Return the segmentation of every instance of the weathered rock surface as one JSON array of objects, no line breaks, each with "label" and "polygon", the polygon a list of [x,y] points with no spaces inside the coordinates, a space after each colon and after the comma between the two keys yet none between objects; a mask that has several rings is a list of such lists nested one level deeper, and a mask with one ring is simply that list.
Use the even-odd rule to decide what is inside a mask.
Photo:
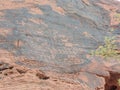
[{"label": "weathered rock surface", "polygon": [[[0,84],[0,90],[61,90],[120,90],[120,86],[119,86],[117,81],[120,77],[120,61],[116,61],[113,57],[108,62],[101,57],[94,57],[90,56],[90,51],[96,49],[100,45],[104,45],[104,36],[116,36],[116,42],[117,46],[116,50],[120,51],[120,30],[119,21],[113,18],[113,14],[119,11],[120,3],[109,0],[108,1],[102,0],[42,0],[9,0],[5,1],[0,1],[0,79],[1,77]],[[115,29],[113,33],[111,30],[111,27]]]}]

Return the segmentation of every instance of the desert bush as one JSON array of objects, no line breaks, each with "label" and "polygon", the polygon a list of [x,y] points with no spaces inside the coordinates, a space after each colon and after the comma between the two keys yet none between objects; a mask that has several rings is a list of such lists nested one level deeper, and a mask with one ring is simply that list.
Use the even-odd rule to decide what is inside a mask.
[{"label": "desert bush", "polygon": [[105,37],[104,41],[104,45],[99,46],[97,49],[91,52],[93,56],[94,55],[98,55],[106,57],[111,57],[117,55],[117,51],[114,49],[116,48],[115,41],[115,37]]},{"label": "desert bush", "polygon": [[120,78],[118,81],[119,87],[120,85]]},{"label": "desert bush", "polygon": [[116,21],[120,22],[120,13],[116,13],[116,15],[115,13],[113,17]]}]

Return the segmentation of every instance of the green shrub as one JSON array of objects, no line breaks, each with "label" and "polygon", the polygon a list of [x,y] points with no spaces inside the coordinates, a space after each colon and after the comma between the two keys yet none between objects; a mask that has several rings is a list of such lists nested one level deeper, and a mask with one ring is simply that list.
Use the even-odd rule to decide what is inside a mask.
[{"label": "green shrub", "polygon": [[119,87],[120,85],[120,78],[118,81]]},{"label": "green shrub", "polygon": [[106,57],[111,57],[117,55],[117,50],[116,52],[115,47],[116,49],[115,40],[114,41],[115,37],[105,37],[104,44],[103,46],[99,46],[96,50],[91,52],[93,56],[94,55],[98,55]]},{"label": "green shrub", "polygon": [[114,14],[113,19],[114,17],[115,21],[120,22],[120,13],[115,13],[117,14]]},{"label": "green shrub", "polygon": [[116,13],[114,16],[114,18],[120,19],[120,13]]}]

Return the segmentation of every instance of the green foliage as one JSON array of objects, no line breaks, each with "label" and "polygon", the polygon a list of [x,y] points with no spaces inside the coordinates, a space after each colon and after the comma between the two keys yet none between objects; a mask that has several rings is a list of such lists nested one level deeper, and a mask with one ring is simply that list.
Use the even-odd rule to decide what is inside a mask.
[{"label": "green foliage", "polygon": [[114,18],[120,18],[120,13],[116,13],[114,16]]},{"label": "green foliage", "polygon": [[115,37],[105,37],[104,44],[103,46],[99,46],[96,50],[91,52],[93,56],[94,55],[98,55],[106,57],[111,57],[117,55],[117,53],[115,49],[116,47],[115,42],[114,38],[115,40]]},{"label": "green foliage", "polygon": [[120,13],[116,13],[114,16],[114,19],[118,21],[120,21]]},{"label": "green foliage", "polygon": [[120,78],[118,81],[119,87],[120,85]]}]

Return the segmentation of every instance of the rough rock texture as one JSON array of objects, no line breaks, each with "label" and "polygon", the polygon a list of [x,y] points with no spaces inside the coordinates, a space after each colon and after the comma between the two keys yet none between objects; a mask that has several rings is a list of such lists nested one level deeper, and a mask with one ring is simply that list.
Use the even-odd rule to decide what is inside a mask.
[{"label": "rough rock texture", "polygon": [[[112,0],[60,0],[5,0],[0,2],[0,90],[61,90],[120,90],[120,86],[119,86],[117,81],[120,77],[120,61],[118,61],[114,58],[111,57],[110,60],[106,61],[101,57],[92,57],[89,52],[96,49],[100,45],[104,45],[104,36],[116,36],[117,51],[120,52],[120,21],[113,16],[117,13],[115,12],[119,13],[120,7],[120,3]],[[111,30],[113,27],[114,31]]]}]

